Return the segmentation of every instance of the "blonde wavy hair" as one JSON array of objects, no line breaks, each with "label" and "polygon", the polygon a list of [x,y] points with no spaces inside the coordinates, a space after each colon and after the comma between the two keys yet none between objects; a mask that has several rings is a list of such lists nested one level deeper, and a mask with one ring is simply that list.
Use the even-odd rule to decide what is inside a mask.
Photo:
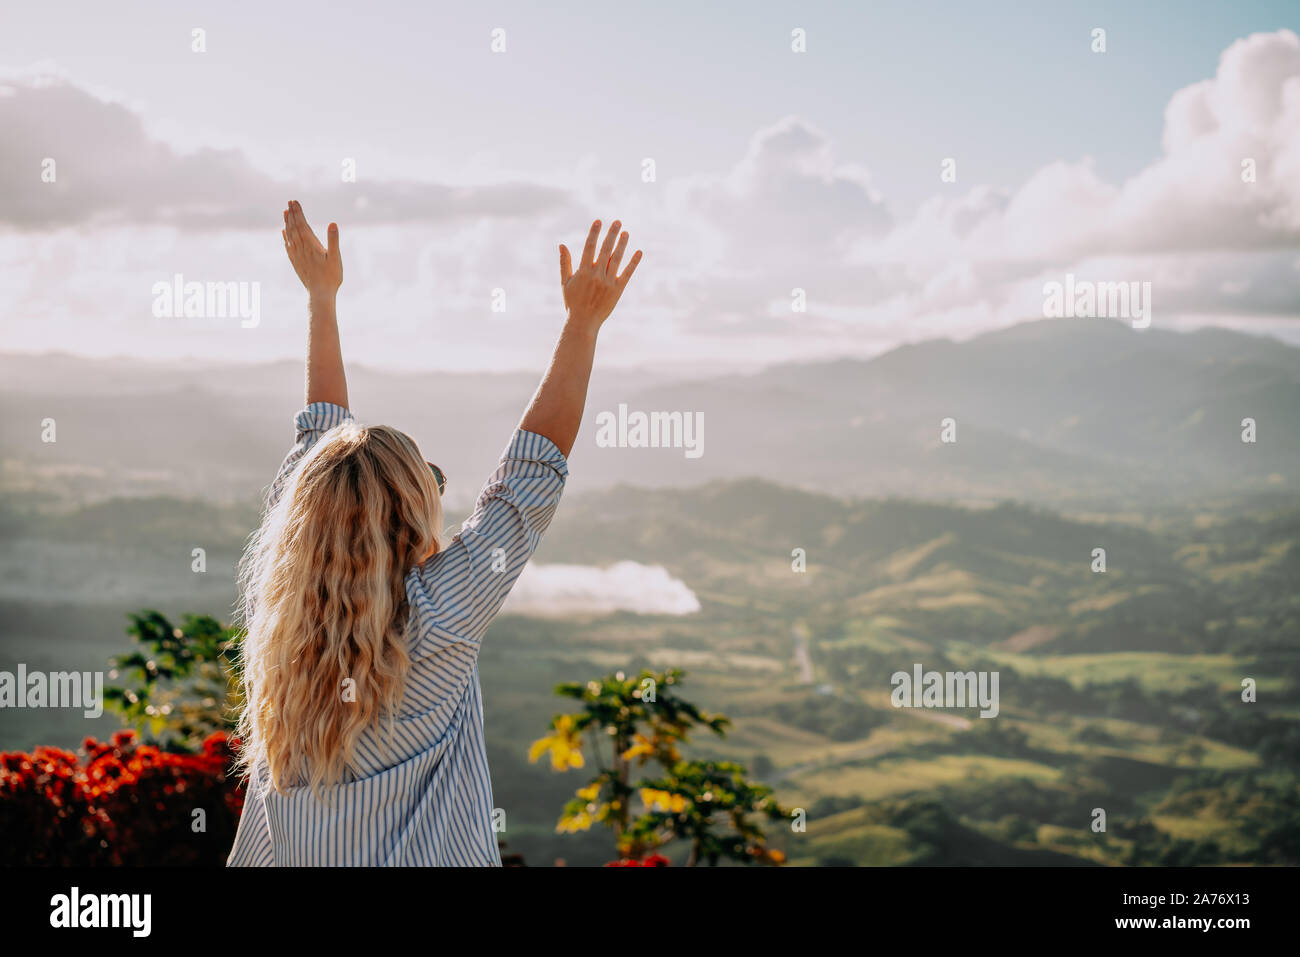
[{"label": "blonde wavy hair", "polygon": [[277,791],[308,785],[319,794],[355,770],[354,751],[364,730],[396,717],[410,663],[405,637],[409,608],[404,582],[408,570],[443,547],[441,502],[435,478],[413,440],[394,428],[346,423],[328,431],[298,464],[280,499],[251,538],[240,565],[241,616],[246,632],[242,645],[243,695],[238,721],[239,761],[244,776],[259,768]]}]

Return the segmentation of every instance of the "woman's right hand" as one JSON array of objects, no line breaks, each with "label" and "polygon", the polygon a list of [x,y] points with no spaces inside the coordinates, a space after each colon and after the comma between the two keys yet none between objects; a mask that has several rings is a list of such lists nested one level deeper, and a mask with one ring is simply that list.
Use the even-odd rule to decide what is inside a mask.
[{"label": "woman's right hand", "polygon": [[620,232],[621,222],[614,220],[598,255],[596,250],[602,223],[598,220],[592,223],[578,268],[574,271],[569,250],[563,244],[559,246],[562,289],[564,300],[570,319],[598,328],[611,313],[642,257],[642,252],[637,249],[621,276],[618,271],[628,243],[628,233]]}]

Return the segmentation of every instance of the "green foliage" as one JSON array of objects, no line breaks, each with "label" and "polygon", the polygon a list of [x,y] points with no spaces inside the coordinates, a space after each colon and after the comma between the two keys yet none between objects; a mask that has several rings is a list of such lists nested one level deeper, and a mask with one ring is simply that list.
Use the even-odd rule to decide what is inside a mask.
[{"label": "green foliage", "polygon": [[746,781],[746,768],[733,762],[679,761],[662,777],[641,783],[642,796],[649,810],[633,822],[627,843],[634,848],[652,847],[662,843],[665,835],[688,842],[690,849],[688,867],[703,863],[716,866],[722,858],[740,863],[782,863],[785,857],[778,851],[767,848],[762,827],[750,817],[760,815],[772,820],[784,819],[788,813],[774,800],[771,787]]},{"label": "green foliage", "polygon": [[[638,858],[672,840],[682,839],[690,842],[690,865],[705,861],[713,865],[723,858],[746,862],[780,863],[780,853],[766,849],[762,830],[749,816],[758,813],[781,818],[785,816],[768,787],[745,780],[745,768],[737,764],[683,760],[679,750],[696,728],[704,728],[722,736],[731,722],[725,716],[707,713],[681,697],[676,690],[685,673],[672,668],[660,673],[644,670],[634,677],[620,672],[584,683],[558,684],[555,694],[580,701],[581,710],[552,717],[550,734],[534,742],[529,755],[532,762],[549,753],[555,771],[585,767],[584,739],[598,764],[597,772],[564,806],[556,831],[577,833],[599,823],[613,830],[618,854],[625,858]],[[631,768],[654,762],[666,773],[659,778],[631,782]],[[646,811],[633,818],[633,798],[638,790]]]},{"label": "green foliage", "polygon": [[231,717],[238,700],[240,677],[236,656],[240,633],[207,615],[185,615],[179,628],[157,610],[148,610],[128,615],[131,623],[127,630],[139,647],[113,659],[110,677],[123,683],[105,688],[105,704],[143,737],[171,750],[198,752],[207,737],[215,731],[233,732]]}]

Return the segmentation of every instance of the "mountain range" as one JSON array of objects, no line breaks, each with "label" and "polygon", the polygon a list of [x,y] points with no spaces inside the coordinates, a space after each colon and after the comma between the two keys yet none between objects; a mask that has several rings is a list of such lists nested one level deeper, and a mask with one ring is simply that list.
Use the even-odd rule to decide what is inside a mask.
[{"label": "mountain range", "polygon": [[[1118,321],[1036,320],[960,342],[943,339],[903,346],[871,359],[776,365],[750,374],[701,375],[598,368],[593,380],[584,427],[572,456],[571,488],[679,486],[746,477],[842,496],[891,496],[979,503],[1018,500],[1074,512],[1221,501],[1259,492],[1294,493],[1300,465],[1300,350],[1273,339],[1217,329],[1182,332],[1132,328]],[[291,418],[300,406],[301,368],[294,362],[236,365],[0,354],[0,450],[5,494],[44,497],[64,493],[79,501],[138,493],[249,501],[266,484],[291,440]],[[403,427],[450,476],[449,505],[466,508],[490,470],[537,381],[533,374],[397,374],[361,367],[348,370],[357,415]],[[630,411],[700,413],[704,422],[702,456],[688,457],[681,448],[599,447],[595,418],[624,404]],[[57,422],[57,442],[41,442],[42,421]],[[1256,442],[1242,441],[1245,419],[1254,421]]]}]

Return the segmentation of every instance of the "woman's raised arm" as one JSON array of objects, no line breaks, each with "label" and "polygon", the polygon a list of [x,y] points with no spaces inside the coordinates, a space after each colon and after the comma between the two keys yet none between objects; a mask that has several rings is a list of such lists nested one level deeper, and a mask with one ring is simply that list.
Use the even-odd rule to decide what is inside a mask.
[{"label": "woman's raised arm", "polygon": [[306,368],[306,403],[324,402],[348,408],[348,394],[337,325],[336,306],[337,291],[342,281],[342,267],[337,224],[330,222],[327,233],[328,246],[323,246],[307,223],[300,204],[291,200],[284,212],[284,227],[282,234],[290,261],[308,293],[309,305],[309,332]]},{"label": "woman's raised arm", "polygon": [[642,257],[641,251],[637,250],[620,276],[619,268],[628,243],[628,233],[620,232],[621,222],[615,221],[598,253],[596,248],[602,224],[597,220],[591,226],[581,259],[574,270],[569,250],[562,243],[559,248],[562,290],[567,317],[549,366],[519,425],[521,429],[542,435],[551,440],[567,459],[575,442],[584,409],[597,335],[602,324],[611,313]]}]

